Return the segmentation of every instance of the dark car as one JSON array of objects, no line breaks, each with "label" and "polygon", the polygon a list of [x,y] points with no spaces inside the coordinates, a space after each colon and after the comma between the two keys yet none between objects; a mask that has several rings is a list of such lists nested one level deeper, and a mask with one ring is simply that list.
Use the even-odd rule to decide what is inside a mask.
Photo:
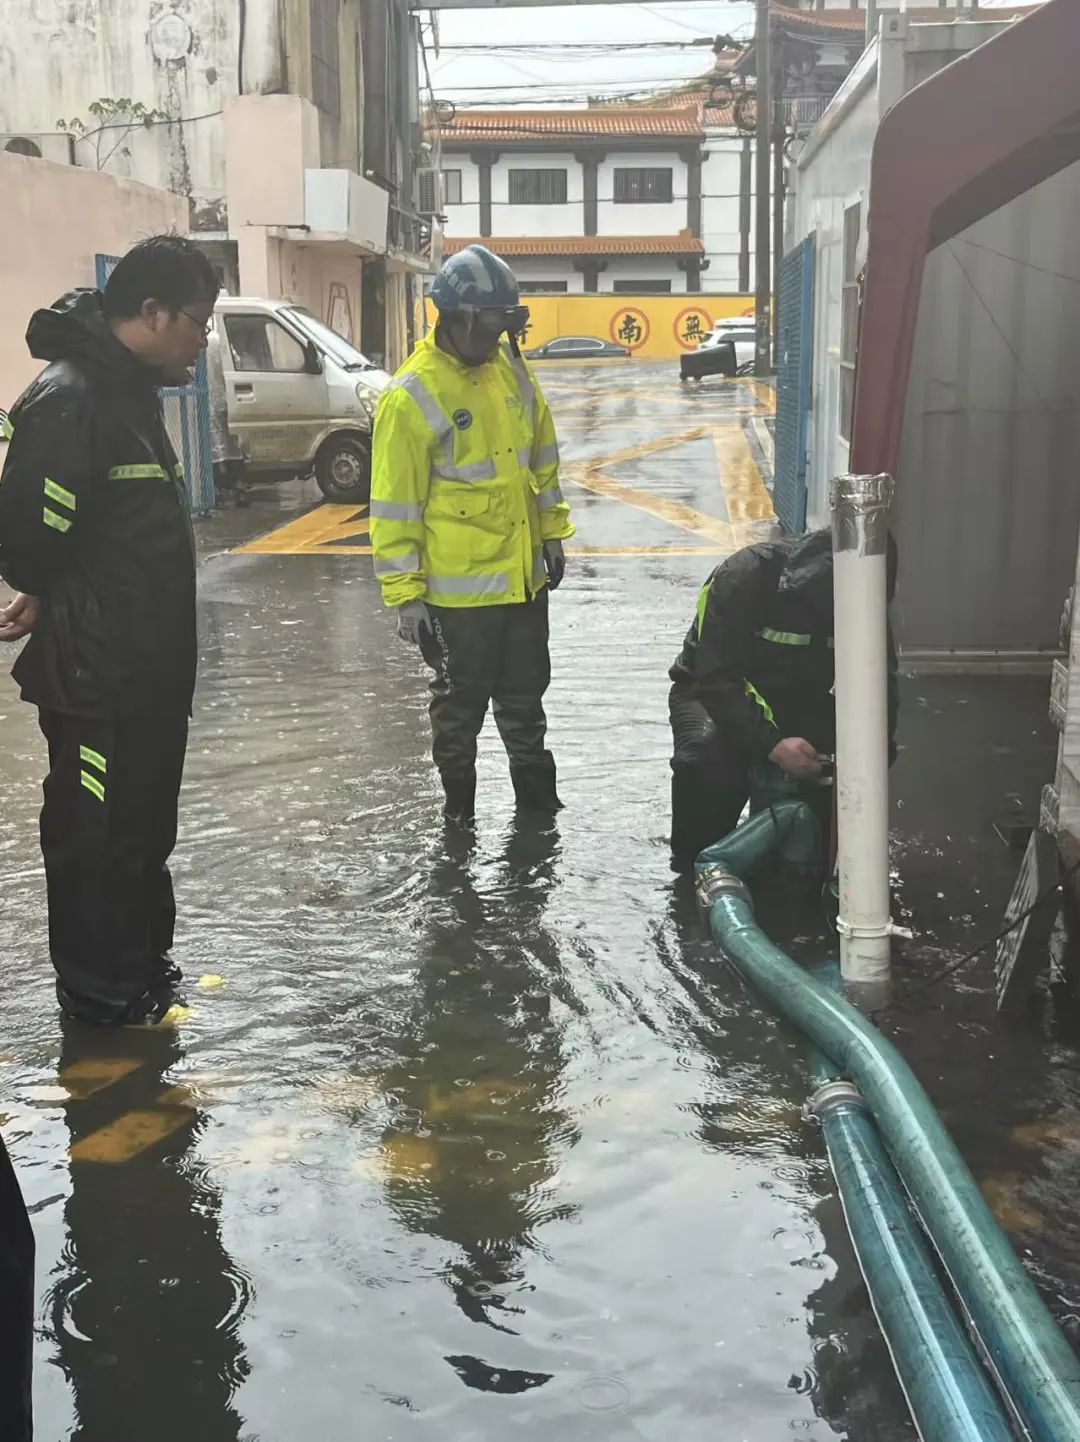
[{"label": "dark car", "polygon": [[626,347],[594,337],[582,336],[556,338],[526,352],[527,358],[531,360],[569,360],[627,358],[632,354]]}]

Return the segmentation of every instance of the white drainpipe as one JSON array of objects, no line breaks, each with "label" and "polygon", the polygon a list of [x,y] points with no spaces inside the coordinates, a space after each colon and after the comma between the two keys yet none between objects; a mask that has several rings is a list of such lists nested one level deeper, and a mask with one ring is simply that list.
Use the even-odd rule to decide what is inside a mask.
[{"label": "white drainpipe", "polygon": [[865,983],[887,978],[890,959],[890,914],[888,837],[887,598],[887,514],[892,495],[891,477],[846,475],[832,481],[831,498],[834,563],[834,617],[838,842],[840,892],[838,925],[841,941],[841,972],[846,979]]}]

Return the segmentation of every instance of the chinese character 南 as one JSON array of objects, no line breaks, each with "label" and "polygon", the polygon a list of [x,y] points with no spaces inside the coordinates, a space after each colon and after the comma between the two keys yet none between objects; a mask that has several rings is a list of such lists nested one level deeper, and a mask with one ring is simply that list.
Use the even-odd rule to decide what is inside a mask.
[{"label": "chinese character \u5357", "polygon": [[643,337],[642,325],[633,312],[628,311],[624,317],[617,333],[618,339],[625,344],[633,345],[639,343]]},{"label": "chinese character \u5357", "polygon": [[686,318],[683,334],[684,341],[688,342],[700,340],[703,332],[701,315],[695,312]]}]

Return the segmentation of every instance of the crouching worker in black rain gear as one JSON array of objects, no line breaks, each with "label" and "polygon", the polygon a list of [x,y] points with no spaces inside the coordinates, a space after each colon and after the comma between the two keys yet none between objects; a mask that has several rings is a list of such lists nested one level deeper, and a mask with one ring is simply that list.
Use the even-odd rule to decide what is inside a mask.
[{"label": "crouching worker in black rain gear", "polygon": [[[671,672],[670,717],[673,734],[671,844],[675,865],[688,868],[705,847],[731,832],[752,792],[779,793],[786,786],[810,801],[824,821],[832,796],[820,783],[835,749],[833,618],[833,561],[830,531],[822,530],[804,536],[749,546],[729,558],[712,573],[699,595],[697,614]],[[896,717],[896,657],[890,633],[889,724],[891,761]],[[889,598],[895,589],[896,547],[890,536],[888,558]]]}]

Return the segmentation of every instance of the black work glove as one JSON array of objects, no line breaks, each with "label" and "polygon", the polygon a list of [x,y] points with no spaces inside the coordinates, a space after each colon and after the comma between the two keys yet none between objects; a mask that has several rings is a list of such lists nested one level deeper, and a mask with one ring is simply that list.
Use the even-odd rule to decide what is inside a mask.
[{"label": "black work glove", "polygon": [[550,540],[543,543],[543,551],[545,567],[547,572],[549,587],[552,591],[557,589],[564,577],[566,565],[562,542],[558,540]]}]

